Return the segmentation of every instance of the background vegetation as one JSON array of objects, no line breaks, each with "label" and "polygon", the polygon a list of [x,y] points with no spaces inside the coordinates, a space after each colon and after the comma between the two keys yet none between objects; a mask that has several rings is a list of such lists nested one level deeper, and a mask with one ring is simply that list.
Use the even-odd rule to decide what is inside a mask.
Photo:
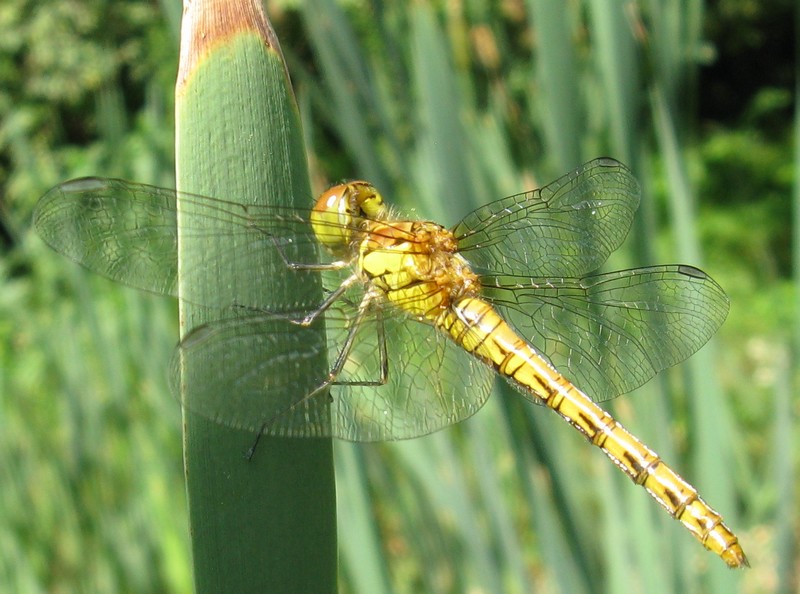
[{"label": "background vegetation", "polygon": [[[476,205],[548,181],[596,155],[609,154],[633,166],[645,187],[640,219],[614,266],[677,261],[701,265],[725,287],[733,301],[730,317],[714,342],[688,363],[613,404],[620,419],[689,478],[738,533],[754,567],[746,572],[729,572],[552,413],[526,405],[502,389],[476,417],[450,430],[406,443],[368,445],[336,444],[342,592],[705,592],[789,592],[797,589],[797,384],[798,195],[800,160],[793,37],[796,8],[791,0],[623,2],[608,0],[396,3],[312,0],[268,3],[299,96],[316,190],[339,178],[370,178],[392,201],[449,225]],[[7,0],[0,8],[0,242],[0,590],[18,592],[189,592],[191,579],[177,405],[169,394],[164,370],[177,335],[175,302],[135,293],[70,266],[30,232],[30,214],[37,197],[57,182],[89,173],[172,186],[172,102],[180,11],[178,0],[138,1]]]}]

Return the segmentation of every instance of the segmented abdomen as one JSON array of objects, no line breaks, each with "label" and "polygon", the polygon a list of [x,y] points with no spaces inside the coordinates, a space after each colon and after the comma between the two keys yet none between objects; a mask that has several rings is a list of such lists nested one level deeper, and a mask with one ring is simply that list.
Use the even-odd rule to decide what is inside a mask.
[{"label": "segmented abdomen", "polygon": [[542,402],[558,413],[596,445],[637,484],[643,486],[672,516],[683,524],[706,548],[716,553],[731,567],[747,566],[747,560],[736,536],[725,526],[720,515],[703,501],[693,487],[662,461],[658,455],[647,447],[556,370],[507,324],[487,302],[475,297],[466,297],[456,302],[436,319],[436,324],[463,348],[492,366],[532,401]]}]

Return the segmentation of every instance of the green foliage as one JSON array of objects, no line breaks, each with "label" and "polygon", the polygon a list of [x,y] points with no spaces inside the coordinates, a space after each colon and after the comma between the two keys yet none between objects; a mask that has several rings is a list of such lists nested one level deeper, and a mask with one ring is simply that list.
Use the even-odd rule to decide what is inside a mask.
[{"label": "green foliage", "polygon": [[[634,167],[645,189],[640,218],[625,252],[613,255],[613,266],[682,260],[687,252],[725,287],[733,300],[729,320],[692,375],[674,371],[615,405],[619,418],[694,483],[741,537],[754,568],[730,573],[549,411],[519,404],[514,394],[501,394],[462,426],[407,443],[360,446],[337,444],[342,591],[351,592],[695,591],[789,591],[797,559],[791,536],[797,533],[797,432],[789,420],[798,371],[788,346],[797,297],[789,275],[799,267],[792,259],[789,188],[799,178],[788,116],[792,90],[781,73],[794,68],[780,42],[781,23],[792,22],[790,2],[743,3],[575,1],[554,18],[543,2],[392,3],[311,1],[284,4],[273,16],[299,98],[316,180],[367,177],[392,200],[448,225],[477,204],[546,182],[587,159],[607,152]],[[0,463],[3,485],[0,501],[0,587],[3,591],[187,592],[190,584],[177,404],[168,396],[164,372],[175,337],[174,304],[130,292],[68,266],[26,232],[34,198],[57,181],[84,174],[116,176],[171,186],[172,84],[177,61],[175,27],[149,2],[101,3],[8,1],[0,9],[0,165],[10,246],[0,264]]]},{"label": "green foliage", "polygon": [[[0,180],[10,182],[13,198],[34,193],[61,178],[68,166],[73,171],[81,166],[120,167],[129,157],[118,143],[136,126],[135,118],[145,116],[154,99],[146,94],[158,88],[158,101],[162,103],[160,112],[171,111],[169,90],[174,72],[177,53],[174,40],[163,26],[159,12],[148,2],[105,3],[101,2],[77,3],[66,0],[31,2],[27,0],[9,0],[0,9],[0,26],[4,32],[0,62],[0,152],[4,157]],[[161,129],[160,133],[169,139],[169,129]],[[79,156],[73,154],[77,146],[81,147]],[[87,145],[95,149],[87,153]]]}]

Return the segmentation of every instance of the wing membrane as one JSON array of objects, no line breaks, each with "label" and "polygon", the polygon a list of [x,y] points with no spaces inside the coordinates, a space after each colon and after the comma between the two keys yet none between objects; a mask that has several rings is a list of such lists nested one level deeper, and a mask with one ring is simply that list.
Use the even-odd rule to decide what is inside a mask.
[{"label": "wing membrane", "polygon": [[271,254],[283,274],[309,275],[310,271],[291,271],[284,262],[319,263],[315,240],[305,211],[287,208],[245,205],[122,180],[101,178],[84,178],[67,182],[50,190],[38,203],[34,216],[34,226],[42,238],[54,249],[92,271],[132,287],[160,294],[177,296],[178,200],[181,204],[180,233],[183,237],[204,241],[215,248],[191,253],[181,265],[184,272],[203,278],[216,279],[223,270],[228,278],[241,279],[249,285],[246,291],[235,283],[221,283],[212,291],[180,295],[185,300],[213,307],[239,305],[270,310],[272,305],[266,292],[254,295],[251,286],[267,287],[274,270],[253,270],[249,263],[255,255]]},{"label": "wing membrane", "polygon": [[[326,343],[324,330],[319,323],[311,327],[301,327],[280,316],[255,316],[213,322],[195,329],[184,338],[173,356],[170,375],[173,392],[187,408],[216,422],[236,428],[259,432],[265,424],[273,435],[313,437],[330,435],[330,411],[327,394],[320,390],[328,379]],[[305,397],[317,391],[315,397]]]},{"label": "wing membrane", "polygon": [[[492,371],[426,324],[415,323],[399,312],[387,310],[368,315],[354,331],[352,327],[357,317],[355,304],[346,298],[325,314],[323,334],[321,323],[305,329],[292,323],[287,316],[255,316],[210,323],[190,333],[179,346],[172,363],[173,391],[180,395],[182,384],[190,386],[183,404],[199,414],[226,425],[274,435],[302,437],[331,436],[352,441],[396,440],[424,435],[473,415],[488,398],[493,379]],[[348,353],[343,369],[328,387],[329,373],[349,333],[355,331],[353,347]],[[382,377],[382,352],[389,352],[388,373]],[[299,312],[291,318],[300,319],[307,312]]]},{"label": "wing membrane", "polygon": [[[425,435],[458,422],[477,412],[489,396],[494,376],[492,370],[457,346],[432,326],[415,322],[402,315],[384,315],[370,318],[360,329],[344,370],[331,390],[335,437],[353,441],[378,441],[404,439]],[[381,352],[380,337],[385,339],[389,359],[385,385],[374,385],[374,381],[380,379]],[[335,328],[341,320],[327,320],[329,336],[341,332]],[[383,334],[378,328],[383,323]]]},{"label": "wing membrane", "polygon": [[703,272],[690,266],[673,265],[642,268],[588,276],[581,279],[557,278],[488,277],[484,279],[487,296],[519,331],[566,376],[596,401],[602,401],[632,390],[648,381],[658,372],[687,358],[707,342],[727,316],[729,302],[723,290]]},{"label": "wing membrane", "polygon": [[453,230],[459,244],[459,249],[478,269],[504,274],[525,275],[535,277],[564,276],[579,277],[597,269],[626,237],[639,202],[639,186],[632,174],[624,165],[610,158],[600,158],[589,162],[573,172],[542,188],[495,201],[468,214]]}]

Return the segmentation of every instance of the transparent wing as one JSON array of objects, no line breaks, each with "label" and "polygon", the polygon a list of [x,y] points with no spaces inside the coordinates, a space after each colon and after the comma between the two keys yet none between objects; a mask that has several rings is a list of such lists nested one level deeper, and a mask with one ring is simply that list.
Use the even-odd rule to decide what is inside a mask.
[{"label": "transparent wing", "polygon": [[578,387],[599,402],[630,391],[651,379],[656,373],[685,359],[702,347],[718,329],[727,315],[730,303],[719,285],[703,272],[691,266],[674,265],[642,268],[588,276],[581,279],[496,276],[484,278],[486,296],[503,314],[509,322]]},{"label": "transparent wing", "polygon": [[40,237],[56,251],[91,270],[128,285],[160,294],[175,295],[177,290],[177,236],[175,192],[109,179],[84,178],[57,185],[40,199],[34,212],[33,224]]},{"label": "transparent wing", "polygon": [[324,330],[320,323],[304,328],[279,316],[257,316],[218,321],[201,326],[189,333],[179,345],[172,358],[170,375],[172,391],[187,408],[214,421],[231,427],[260,432],[263,426],[268,426],[271,434],[293,436],[318,437],[330,435],[330,411],[327,394],[322,390],[328,380],[327,347]]},{"label": "transparent wing", "polygon": [[[314,237],[304,211],[278,207],[246,206],[235,203],[117,179],[84,178],[66,182],[50,190],[39,202],[34,213],[34,228],[53,249],[89,269],[126,285],[160,294],[177,296],[178,197],[181,204],[180,229],[182,236],[215,241],[214,246],[225,245],[223,249],[211,249],[191,255],[182,265],[184,271],[214,278],[222,271],[234,278],[247,280],[260,286],[268,286],[272,270],[253,270],[248,264],[251,255],[271,252],[276,262],[313,263],[319,258]],[[183,294],[182,299],[213,307],[226,307],[234,304],[268,309],[272,304],[241,293],[233,283],[199,295]],[[284,266],[280,273],[311,274],[307,271],[290,271]]]},{"label": "transparent wing", "polygon": [[[414,321],[402,315],[371,316],[361,327],[345,366],[331,390],[334,436],[351,441],[376,441],[406,439],[428,434],[456,423],[472,415],[482,407],[489,395],[494,377],[493,370],[457,346],[432,326]],[[386,384],[374,385],[381,380],[381,340],[385,340],[387,357]],[[336,335],[345,331],[339,318],[327,321],[329,335]],[[388,309],[385,314],[396,313]]]},{"label": "transparent wing", "polygon": [[624,165],[610,158],[599,158],[587,163],[575,171],[542,188],[495,201],[468,214],[453,230],[458,241],[459,249],[477,269],[499,273],[539,277],[560,276],[580,277],[597,269],[626,237],[639,202],[639,184]]},{"label": "transparent wing", "polygon": [[[190,333],[179,346],[172,364],[173,391],[180,393],[181,383],[192,386],[184,403],[192,410],[222,424],[268,434],[299,437],[330,436],[353,441],[394,440],[421,436],[455,423],[475,413],[487,399],[493,378],[492,370],[464,352],[430,326],[410,320],[401,313],[389,310],[368,316],[353,330],[357,307],[345,299],[327,312],[323,323],[301,328],[284,317],[258,316],[211,323]],[[343,368],[329,385],[329,375],[350,333],[354,331],[352,351],[347,352]],[[302,319],[304,311],[293,317]]]}]

